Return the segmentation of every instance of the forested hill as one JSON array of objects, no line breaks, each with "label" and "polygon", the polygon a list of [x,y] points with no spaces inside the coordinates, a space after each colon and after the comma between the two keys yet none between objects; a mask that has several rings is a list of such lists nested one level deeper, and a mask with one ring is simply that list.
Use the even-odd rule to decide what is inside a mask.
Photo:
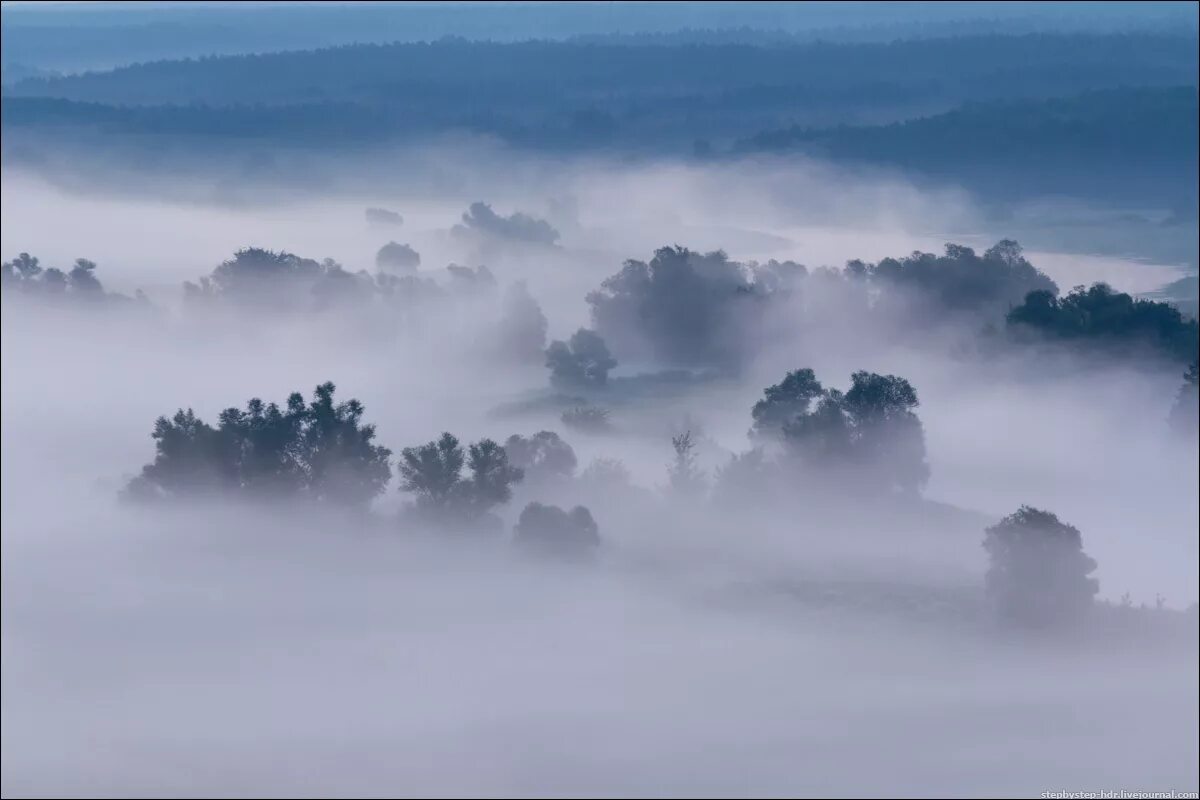
[{"label": "forested hill", "polygon": [[618,115],[676,112],[717,104],[727,111],[777,107],[803,117],[808,107],[874,105],[889,97],[924,105],[1018,97],[1049,97],[1114,86],[1154,86],[1194,84],[1199,63],[1196,36],[1143,34],[1101,35],[1040,34],[1019,36],[974,36],[858,44],[800,43],[760,46],[741,44],[650,45],[537,41],[506,44],[460,40],[337,47],[320,50],[151,62],[110,71],[55,78],[30,78],[8,89],[9,96],[40,96],[110,104],[280,104],[349,101],[433,111],[448,104],[469,105],[484,113],[519,106],[568,110],[592,109]]}]

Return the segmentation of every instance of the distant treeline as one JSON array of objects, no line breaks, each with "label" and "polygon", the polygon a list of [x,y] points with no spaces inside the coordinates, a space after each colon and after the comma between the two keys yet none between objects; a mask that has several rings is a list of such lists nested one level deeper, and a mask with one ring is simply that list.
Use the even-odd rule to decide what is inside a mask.
[{"label": "distant treeline", "polygon": [[1199,61],[1196,37],[1140,33],[1123,35],[1039,34],[1020,36],[977,36],[870,43],[706,44],[667,45],[534,41],[507,44],[461,40],[334,47],[320,50],[151,62],[107,72],[22,80],[6,89],[6,99],[39,97],[115,106],[145,106],[157,109],[138,113],[93,107],[8,102],[4,127],[74,119],[80,124],[116,125],[140,133],[281,137],[301,141],[320,136],[352,137],[357,130],[384,137],[461,128],[539,147],[608,145],[678,148],[703,139],[722,144],[794,125],[825,127],[840,124],[884,123],[947,110],[965,102],[1069,95],[1100,88],[1194,85]]}]

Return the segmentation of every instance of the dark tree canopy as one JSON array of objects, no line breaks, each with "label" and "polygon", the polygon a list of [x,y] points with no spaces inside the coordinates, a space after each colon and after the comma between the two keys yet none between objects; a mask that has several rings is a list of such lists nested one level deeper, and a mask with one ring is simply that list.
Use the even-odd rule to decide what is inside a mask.
[{"label": "dark tree canopy", "polygon": [[1017,337],[1037,336],[1043,339],[1119,352],[1149,351],[1186,365],[1197,360],[1198,332],[1196,320],[1185,317],[1170,303],[1134,298],[1128,294],[1115,291],[1105,283],[1097,283],[1088,288],[1077,286],[1066,297],[1058,298],[1046,291],[1029,292],[1022,303],[1007,314],[1008,329]]},{"label": "dark tree canopy", "polygon": [[414,495],[416,510],[430,520],[442,524],[475,524],[485,519],[493,508],[506,502],[512,497],[512,486],[523,478],[522,470],[510,464],[504,448],[488,438],[470,445],[466,451],[453,435],[444,432],[439,439],[420,446],[404,448],[397,466],[401,479],[401,490]]},{"label": "dark tree canopy", "polygon": [[350,273],[330,258],[320,262],[283,251],[278,252],[254,247],[240,250],[233,257],[215,268],[210,277],[202,278],[199,283],[184,282],[185,299],[194,303],[204,301],[228,301],[262,310],[293,311],[313,310],[344,302],[360,303],[369,300],[375,290],[374,281],[364,272]]},{"label": "dark tree canopy", "polygon": [[474,202],[462,216],[462,224],[454,227],[453,232],[458,235],[480,234],[511,241],[545,245],[552,245],[559,239],[560,233],[544,220],[535,218],[522,212],[515,212],[507,217],[497,214],[488,203]]},{"label": "dark tree canopy", "polygon": [[740,364],[759,313],[758,302],[775,291],[776,280],[758,287],[749,268],[728,258],[722,250],[703,254],[677,246],[658,249],[650,262],[627,260],[621,271],[603,281],[600,289],[587,294],[595,329],[612,343],[618,354],[652,358],[669,365],[730,367]]},{"label": "dark tree canopy", "polygon": [[419,267],[421,260],[419,253],[409,245],[390,241],[379,249],[375,257],[375,263],[378,269],[402,273],[412,273]]},{"label": "dark tree canopy", "polygon": [[602,337],[593,331],[581,328],[573,334],[567,343],[557,339],[546,349],[546,365],[551,371],[550,381],[553,386],[565,390],[601,387],[607,382],[608,372],[617,365]]},{"label": "dark tree canopy", "polygon": [[766,388],[763,399],[755,403],[752,409],[753,426],[752,433],[756,435],[781,435],[784,427],[799,417],[808,414],[812,402],[823,396],[824,389],[811,368],[790,371],[780,383]]},{"label": "dark tree canopy", "polygon": [[290,395],[284,407],[255,398],[247,403],[245,411],[230,407],[220,414],[215,428],[197,417],[191,409],[177,411],[173,418],[160,417],[155,424],[156,457],[127,488],[129,496],[137,499],[198,497],[228,495],[251,499],[302,499],[342,507],[363,509],[383,490],[390,477],[390,450],[374,444],[375,426],[362,423],[363,405],[354,399],[335,405],[333,383],[318,385],[309,404],[298,392]]},{"label": "dark tree canopy", "polygon": [[1062,522],[1052,513],[1023,505],[1019,510],[986,530],[984,544],[990,563],[986,578],[986,589],[1002,618],[1021,625],[1040,626],[1059,624],[1076,619],[1090,607],[1098,590],[1098,582],[1089,576],[1096,568],[1096,562],[1083,551],[1081,534],[1077,528]]},{"label": "dark tree canopy", "polygon": [[557,506],[531,502],[524,508],[514,529],[516,544],[535,552],[558,557],[576,558],[589,556],[600,544],[597,525],[588,509],[578,505],[568,512]]},{"label": "dark tree canopy", "polygon": [[570,478],[574,473],[577,466],[577,460],[574,450],[557,433],[550,431],[540,431],[527,438],[514,434],[506,440],[504,447],[510,462],[516,467],[522,470],[526,479],[531,481],[560,478]]},{"label": "dark tree canopy", "polygon": [[[76,259],[72,268],[68,271],[53,267],[43,268],[38,258],[23,252],[16,257],[0,266],[0,286],[6,296],[15,293],[51,299],[61,298],[74,302],[129,301],[127,296],[106,292],[96,274],[97,263],[83,258]],[[137,298],[144,299],[143,295],[138,291]]]},{"label": "dark tree canopy", "polygon": [[913,387],[904,378],[861,371],[852,374],[852,387],[846,392],[823,388],[810,368],[790,372],[781,383],[767,389],[752,411],[756,423],[751,432],[762,434],[781,433],[786,452],[815,474],[850,476],[857,489],[917,493],[929,479],[923,428],[915,412],[919,400]]},{"label": "dark tree canopy", "polygon": [[904,258],[887,258],[874,265],[863,265],[871,281],[880,291],[879,303],[886,307],[893,303],[909,303],[914,301],[940,312],[967,312],[997,317],[1023,299],[1030,291],[1044,291],[1057,295],[1058,288],[1054,282],[1025,259],[1020,245],[1012,240],[1002,240],[979,256],[971,247],[948,243],[942,256],[918,251]]}]

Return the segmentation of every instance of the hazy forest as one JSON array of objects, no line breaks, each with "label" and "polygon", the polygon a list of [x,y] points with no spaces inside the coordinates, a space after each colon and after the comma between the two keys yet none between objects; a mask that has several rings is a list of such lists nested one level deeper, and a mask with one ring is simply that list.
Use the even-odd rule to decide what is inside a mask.
[{"label": "hazy forest", "polygon": [[988,797],[1118,789],[1196,796],[1200,745],[1200,598],[1197,3],[686,3],[4,3],[2,102],[2,792],[4,797]]}]

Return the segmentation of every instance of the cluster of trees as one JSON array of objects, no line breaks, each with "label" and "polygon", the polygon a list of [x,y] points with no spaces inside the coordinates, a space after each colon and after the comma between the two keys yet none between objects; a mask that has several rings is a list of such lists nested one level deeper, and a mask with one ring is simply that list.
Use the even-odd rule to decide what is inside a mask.
[{"label": "cluster of trees", "polygon": [[723,251],[700,253],[676,246],[659,248],[649,262],[627,260],[620,271],[602,282],[600,289],[587,294],[594,328],[622,358],[651,358],[663,364],[683,367],[710,366],[729,368],[740,365],[761,317],[761,303],[792,285],[804,268],[795,263],[773,264],[758,272],[728,258]]},{"label": "cluster of trees", "polygon": [[[309,401],[294,392],[282,407],[253,398],[244,409],[226,408],[212,427],[189,409],[155,421],[155,458],[124,489],[125,498],[140,502],[205,498],[310,502],[364,513],[390,480],[390,449],[375,443],[375,426],[363,422],[364,406],[356,400],[336,403],[333,383],[318,385]],[[791,371],[780,384],[768,388],[753,410],[754,436],[793,439],[816,468],[828,471],[831,459],[886,476],[883,482],[866,481],[876,489],[916,489],[927,475],[922,445],[895,458],[886,454],[897,428],[903,436],[920,435],[915,392],[903,378],[858,372],[846,394],[822,388],[810,369]],[[502,446],[486,438],[465,446],[449,432],[423,445],[404,448],[397,462],[401,491],[413,497],[404,514],[446,531],[497,530],[503,525],[493,511],[513,498],[513,487],[526,478],[539,485],[572,479],[578,462],[573,449],[554,432],[540,431],[530,436],[512,435]],[[1000,619],[1022,626],[1063,625],[1078,621],[1092,605],[1099,584],[1091,576],[1097,565],[1083,550],[1080,531],[1046,511],[1024,506],[986,530],[983,545],[990,559],[984,587]],[[600,542],[598,527],[589,510],[581,505],[568,510],[534,501],[525,505],[514,528],[514,543],[535,552],[575,559],[594,553]],[[709,483],[695,456],[695,438],[687,430],[671,439],[676,458],[668,468],[670,492],[690,503],[702,502]],[[718,476],[717,488],[733,480],[761,480],[789,465],[787,460],[771,464],[759,448],[737,456]],[[616,462],[599,462],[590,467],[598,480],[608,473],[615,484],[628,485],[628,473]]]},{"label": "cluster of trees", "polygon": [[766,388],[763,398],[752,407],[752,438],[782,443],[786,459],[798,463],[813,475],[826,479],[853,472],[856,486],[873,491],[918,493],[929,478],[922,423],[914,411],[919,404],[916,391],[905,378],[861,371],[851,375],[851,387],[845,392],[823,387],[810,368],[790,371],[780,383]]},{"label": "cluster of trees", "polygon": [[[105,132],[122,131],[134,136],[190,134],[221,142],[259,138],[270,145],[301,142],[335,146],[375,139],[467,129],[538,147],[588,147],[617,143],[640,149],[691,144],[698,129],[717,142],[739,139],[794,123],[822,130],[821,144],[839,141],[829,127],[861,119],[888,122],[973,100],[1050,97],[1115,86],[1193,86],[1196,77],[1195,37],[1150,35],[1092,36],[1043,34],[1035,36],[972,36],[866,43],[774,41],[713,43],[689,38],[687,46],[653,40],[572,42],[470,42],[459,39],[146,63],[108,72],[23,81],[5,90],[4,128],[41,125],[62,117],[81,134],[101,123]],[[958,138],[926,134],[925,153],[946,153],[947,145],[979,139],[1003,148],[1022,127],[995,114],[991,122]],[[854,137],[843,147],[848,154],[906,152],[923,139],[903,129],[886,133],[899,144],[874,148],[871,134]],[[766,135],[759,144],[789,146],[798,137],[789,132]],[[79,102],[57,110],[35,103],[48,99]]]},{"label": "cluster of trees", "polygon": [[245,499],[303,499],[362,511],[385,487],[390,477],[390,449],[375,444],[375,427],[362,421],[364,406],[356,400],[334,403],[335,384],[325,383],[318,386],[307,404],[300,393],[291,393],[283,407],[254,398],[247,403],[244,411],[233,406],[220,413],[216,427],[204,422],[190,409],[177,411],[172,418],[160,417],[154,425],[155,459],[126,487],[127,496],[140,500],[221,496]]},{"label": "cluster of trees", "polygon": [[[137,503],[203,499],[306,502],[363,514],[391,481],[391,450],[375,442],[375,426],[364,422],[364,406],[356,399],[336,403],[334,383],[318,385],[308,403],[299,392],[290,395],[283,406],[253,398],[242,409],[231,407],[221,412],[215,426],[200,419],[191,408],[156,420],[152,434],[156,457],[122,489],[123,498]],[[449,532],[497,529],[503,525],[493,510],[511,500],[514,486],[528,475],[537,481],[573,476],[577,461],[573,449],[552,432],[541,431],[528,438],[514,434],[503,447],[486,437],[465,447],[449,432],[426,444],[403,448],[397,463],[401,491],[412,496],[406,515]],[[534,502],[523,511],[515,533],[519,542],[557,553],[589,552],[599,543],[598,529],[587,508],[577,507],[569,512]]]},{"label": "cluster of trees", "polygon": [[[101,282],[96,276],[96,263],[80,257],[69,271],[53,267],[42,267],[38,258],[22,251],[17,257],[0,265],[0,285],[5,293],[16,292],[46,298],[69,298],[73,301],[95,302],[109,300],[129,300],[126,296],[106,292]],[[143,297],[139,291],[138,300]]]},{"label": "cluster of trees", "polygon": [[1014,240],[1002,240],[979,256],[972,248],[948,242],[942,255],[917,251],[903,258],[886,258],[875,264],[852,261],[846,266],[849,274],[864,274],[878,291],[877,305],[886,308],[894,306],[907,317],[921,318],[911,314],[914,303],[919,310],[933,312],[938,318],[945,314],[966,313],[996,319],[1031,292],[1044,292],[1053,296],[1059,289],[1051,279],[1025,259],[1021,246]]},{"label": "cluster of trees", "polygon": [[1029,338],[1030,334],[1042,339],[1114,351],[1134,351],[1141,349],[1184,364],[1194,363],[1197,359],[1200,333],[1195,319],[1185,317],[1173,306],[1165,302],[1139,299],[1114,290],[1105,283],[1097,283],[1088,288],[1079,285],[1064,297],[1056,297],[1054,292],[1045,290],[1031,291],[1021,304],[1011,309],[1006,318],[1008,329],[1017,337]]},{"label": "cluster of trees", "polygon": [[397,307],[411,307],[426,301],[456,293],[473,294],[495,290],[496,278],[485,266],[469,267],[452,264],[447,266],[445,287],[432,278],[416,273],[420,255],[408,245],[390,242],[379,251],[375,260],[380,270],[373,275],[365,270],[351,272],[332,259],[316,260],[287,252],[251,247],[240,250],[197,282],[184,281],[184,298],[191,304],[230,303],[260,311],[298,312],[340,307],[362,307],[378,297]]},{"label": "cluster of trees", "polygon": [[184,298],[191,303],[222,301],[253,307],[257,310],[293,311],[327,307],[344,303],[361,303],[375,292],[374,280],[364,271],[351,273],[332,259],[316,260],[281,251],[250,247],[237,251],[234,256],[218,265],[208,277],[201,278],[198,283],[184,282]]},{"label": "cluster of trees", "polygon": [[545,245],[554,245],[560,237],[559,232],[546,221],[518,211],[506,216],[502,216],[496,213],[489,204],[477,201],[471,204],[467,211],[462,214],[461,224],[452,227],[452,234],[459,236],[472,236],[479,235],[517,242]]}]

